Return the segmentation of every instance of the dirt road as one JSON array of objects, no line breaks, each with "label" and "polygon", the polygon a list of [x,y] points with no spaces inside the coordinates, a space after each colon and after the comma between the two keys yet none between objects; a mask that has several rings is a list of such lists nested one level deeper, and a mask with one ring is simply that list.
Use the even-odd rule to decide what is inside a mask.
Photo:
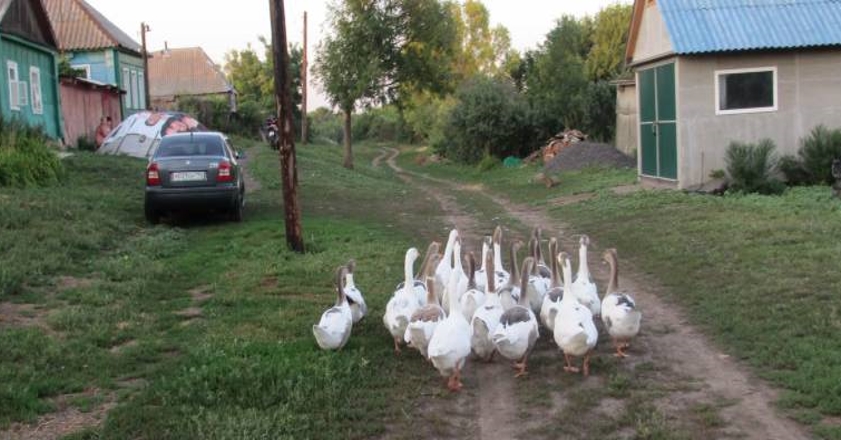
[{"label": "dirt road", "polygon": [[[643,328],[627,359],[619,361],[612,357],[610,342],[601,338],[592,376],[586,379],[562,373],[560,354],[545,329],[534,353],[530,375],[524,379],[515,379],[508,363],[500,359],[488,364],[470,359],[465,376],[466,390],[456,397],[438,393],[423,398],[411,427],[414,436],[494,439],[529,438],[584,438],[597,435],[606,438],[635,438],[641,435],[661,432],[667,438],[732,438],[792,440],[810,438],[801,426],[779,414],[771,405],[776,399],[775,391],[751,375],[747,369],[717,348],[688,322],[679,308],[660,299],[662,290],[654,281],[634,272],[633,262],[623,261],[620,285],[633,292],[644,315]],[[523,238],[534,226],[559,233],[565,251],[575,250],[579,233],[549,217],[544,210],[517,203],[478,187],[461,185],[404,170],[397,165],[398,149],[388,148],[374,162],[375,167],[385,161],[401,180],[423,190],[438,201],[448,223],[458,228],[468,243],[478,243],[481,235],[488,235],[495,225],[487,219],[475,218],[456,201],[461,197],[483,198],[518,223],[505,225],[507,236]],[[599,243],[597,236],[593,238],[590,268],[599,286],[605,286],[608,275],[605,265],[598,264],[599,250],[610,247],[610,243]]]}]

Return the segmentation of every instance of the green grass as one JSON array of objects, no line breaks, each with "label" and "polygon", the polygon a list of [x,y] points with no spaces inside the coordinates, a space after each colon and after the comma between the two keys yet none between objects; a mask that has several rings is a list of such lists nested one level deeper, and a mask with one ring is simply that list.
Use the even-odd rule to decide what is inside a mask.
[{"label": "green grass", "polygon": [[564,196],[602,191],[617,186],[634,184],[636,180],[636,171],[632,169],[619,169],[592,167],[579,170],[551,175],[558,185],[548,190],[540,180],[536,181],[535,177],[543,172],[542,166],[535,163],[508,168],[501,165],[483,172],[477,166],[469,166],[446,162],[423,165],[417,164],[430,153],[427,148],[403,147],[397,162],[402,168],[440,179],[455,180],[471,184],[480,184],[491,191],[515,196],[512,200],[536,204]]},{"label": "green grass", "polygon": [[[66,161],[70,181],[58,188],[3,191],[0,243],[13,264],[3,265],[1,302],[35,305],[32,325],[0,325],[0,430],[16,421],[33,421],[41,414],[55,411],[59,396],[96,389],[102,390],[102,399],[72,398],[68,404],[87,412],[106,401],[119,402],[102,427],[83,430],[72,438],[365,438],[379,435],[413,404],[410,397],[424,381],[405,387],[406,377],[431,376],[419,358],[394,358],[389,337],[379,322],[385,302],[401,275],[404,249],[425,244],[405,232],[415,223],[434,231],[443,227],[432,203],[396,183],[388,171],[372,168],[360,160],[355,173],[341,169],[339,148],[315,144],[299,149],[303,226],[308,252],[300,256],[286,250],[276,154],[262,147],[250,150],[250,159],[265,188],[249,197],[245,222],[236,225],[215,218],[176,219],[173,224],[149,228],[142,218],[142,161],[80,154]],[[320,351],[314,342],[310,327],[333,301],[332,277],[335,267],[352,257],[358,259],[356,282],[364,291],[372,314],[356,327],[348,345],[339,353]],[[388,193],[419,200],[408,210],[418,215],[394,222],[382,212],[397,209]],[[200,304],[190,299],[193,289],[213,296]],[[191,306],[202,308],[198,318],[177,314]],[[78,281],[64,289],[61,276]]]}]

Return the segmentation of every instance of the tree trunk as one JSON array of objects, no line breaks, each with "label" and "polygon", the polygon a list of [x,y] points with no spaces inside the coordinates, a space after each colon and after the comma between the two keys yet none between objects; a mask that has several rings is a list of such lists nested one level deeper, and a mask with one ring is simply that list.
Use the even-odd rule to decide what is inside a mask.
[{"label": "tree trunk", "polygon": [[353,163],[351,121],[352,110],[345,110],[344,113],[343,136],[344,152],[344,161],[343,166],[348,169],[353,169],[354,167]]},{"label": "tree trunk", "polygon": [[278,105],[278,123],[280,132],[279,147],[279,152],[284,208],[286,240],[288,245],[293,251],[301,253],[305,251],[300,220],[300,208],[297,195],[298,182],[291,98],[291,80],[288,69],[290,63],[287,47],[284,4],[283,0],[270,0],[270,10],[272,30],[272,46],[274,65],[275,98]]}]

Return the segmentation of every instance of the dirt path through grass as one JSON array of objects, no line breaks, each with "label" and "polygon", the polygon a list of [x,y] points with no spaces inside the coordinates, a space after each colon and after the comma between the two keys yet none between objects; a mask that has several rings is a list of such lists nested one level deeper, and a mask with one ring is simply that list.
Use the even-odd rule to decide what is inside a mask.
[{"label": "dirt path through grass", "polygon": [[[593,376],[578,383],[561,380],[554,367],[561,362],[557,349],[550,343],[539,343],[533,355],[534,361],[533,375],[551,371],[550,377],[542,377],[537,384],[514,381],[506,362],[498,360],[492,364],[470,361],[466,375],[467,388],[473,382],[476,389],[467,391],[479,402],[470,421],[464,419],[465,425],[476,423],[482,439],[514,438],[530,432],[529,437],[559,438],[559,433],[550,428],[553,423],[566,423],[565,416],[576,415],[568,423],[582,426],[587,434],[595,434],[590,428],[612,431],[602,418],[621,413],[630,414],[632,419],[617,424],[635,424],[639,433],[641,423],[672,425],[687,433],[677,438],[805,439],[809,437],[798,424],[780,415],[771,405],[776,399],[776,392],[718,349],[688,322],[678,308],[660,299],[661,288],[645,276],[634,271],[632,262],[625,260],[622,265],[621,285],[633,292],[644,314],[643,330],[631,351],[631,357],[621,362],[612,360],[609,341],[600,340],[597,356],[603,365],[595,365]],[[399,150],[390,148],[374,161],[375,166],[384,159],[403,181],[425,191],[437,200],[449,219],[474,242],[478,223],[455,202],[458,193],[487,198],[522,224],[518,227],[529,229],[539,226],[550,234],[560,234],[564,250],[571,251],[577,248],[577,237],[567,226],[552,219],[544,210],[517,203],[479,187],[462,185],[401,169],[397,164]],[[601,387],[614,386],[616,376],[638,380],[645,386],[620,400],[596,392]],[[601,287],[609,274],[595,252],[606,248],[596,243],[599,237],[593,237],[594,243],[589,266]],[[638,413],[639,407],[650,405],[659,416],[646,418]],[[438,400],[442,412],[448,405],[464,403],[464,398]],[[617,369],[610,378],[600,377],[599,366]],[[617,426],[613,430],[623,438],[634,433],[625,432],[630,428]],[[601,398],[596,402],[586,402],[585,394]],[[523,393],[540,393],[542,398],[531,398]],[[575,405],[582,405],[583,411],[575,411]],[[631,383],[632,390],[641,384]],[[545,328],[540,339],[545,340]]]}]

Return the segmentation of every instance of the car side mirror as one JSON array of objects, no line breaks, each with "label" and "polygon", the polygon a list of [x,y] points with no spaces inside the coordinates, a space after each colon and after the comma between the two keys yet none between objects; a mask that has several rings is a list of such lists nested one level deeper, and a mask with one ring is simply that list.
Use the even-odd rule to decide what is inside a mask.
[{"label": "car side mirror", "polygon": [[246,153],[243,151],[236,151],[235,154],[235,158],[238,159],[246,159]]}]

